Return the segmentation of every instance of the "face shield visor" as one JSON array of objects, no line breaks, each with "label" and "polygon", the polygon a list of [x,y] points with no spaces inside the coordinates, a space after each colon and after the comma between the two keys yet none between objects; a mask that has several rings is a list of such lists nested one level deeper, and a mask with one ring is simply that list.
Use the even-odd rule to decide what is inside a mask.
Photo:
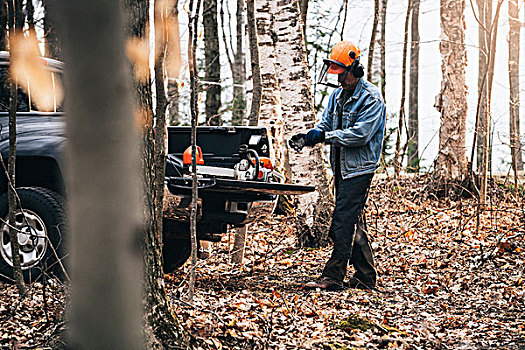
[{"label": "face shield visor", "polygon": [[338,78],[339,74],[347,72],[347,67],[343,64],[337,61],[329,59],[324,59],[322,68],[319,76],[318,83],[331,87],[338,88],[340,84],[339,83]]}]

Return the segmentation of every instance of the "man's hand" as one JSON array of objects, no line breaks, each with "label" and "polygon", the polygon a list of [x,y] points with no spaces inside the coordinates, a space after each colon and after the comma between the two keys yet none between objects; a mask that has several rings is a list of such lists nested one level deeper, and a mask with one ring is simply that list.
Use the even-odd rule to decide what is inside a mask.
[{"label": "man's hand", "polygon": [[305,145],[308,146],[313,146],[318,143],[324,142],[325,138],[325,132],[321,130],[317,129],[311,129],[305,136]]},{"label": "man's hand", "polygon": [[295,151],[300,152],[305,145],[305,136],[307,136],[303,133],[301,133],[293,136],[292,137],[289,141],[289,146],[295,150]]}]

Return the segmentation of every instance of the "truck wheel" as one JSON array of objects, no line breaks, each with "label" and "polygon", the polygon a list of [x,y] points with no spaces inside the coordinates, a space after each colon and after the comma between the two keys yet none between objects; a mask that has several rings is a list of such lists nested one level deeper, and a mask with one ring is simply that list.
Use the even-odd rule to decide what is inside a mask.
[{"label": "truck wheel", "polygon": [[[26,188],[18,188],[17,192],[21,203],[17,203],[14,226],[19,230],[18,239],[22,271],[26,282],[31,282],[39,279],[44,275],[60,277],[64,275],[64,262],[59,260],[63,257],[64,247],[64,237],[66,233],[65,222],[66,218],[64,201],[61,195],[48,189],[36,187],[28,187]],[[7,192],[0,197],[0,216],[3,220],[0,224],[0,277],[13,281],[12,254],[9,232],[8,211],[8,203]]]},{"label": "truck wheel", "polygon": [[169,273],[173,272],[184,264],[189,258],[191,254],[191,239],[187,238],[170,238],[165,237],[163,245],[163,258],[164,262],[163,267],[164,273]]}]

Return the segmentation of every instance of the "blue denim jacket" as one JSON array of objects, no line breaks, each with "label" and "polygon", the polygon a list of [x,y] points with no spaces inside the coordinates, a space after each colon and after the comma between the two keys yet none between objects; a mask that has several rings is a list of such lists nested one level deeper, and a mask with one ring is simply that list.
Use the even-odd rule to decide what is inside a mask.
[{"label": "blue denim jacket", "polygon": [[339,112],[341,108],[340,95],[342,88],[338,88],[331,94],[327,108],[323,112],[322,120],[315,128],[325,131],[325,142],[331,145],[331,155],[330,160],[332,169],[335,169],[335,147],[341,147],[341,176],[345,179],[374,172],[379,166],[383,141],[386,116],[386,108],[379,89],[371,83],[361,77],[353,94],[343,106],[343,114],[342,129],[337,130]]}]

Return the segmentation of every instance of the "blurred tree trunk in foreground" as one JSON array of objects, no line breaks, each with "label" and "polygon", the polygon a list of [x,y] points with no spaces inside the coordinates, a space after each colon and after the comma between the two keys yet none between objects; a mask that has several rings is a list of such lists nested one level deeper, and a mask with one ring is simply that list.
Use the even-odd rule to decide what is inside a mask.
[{"label": "blurred tree trunk in foreground", "polygon": [[59,14],[65,46],[67,92],[69,92],[67,105],[68,163],[68,194],[71,241],[70,250],[72,285],[68,349],[143,349],[141,331],[140,292],[141,288],[140,245],[140,200],[138,140],[134,123],[128,64],[124,55],[124,22],[119,3],[100,0],[78,1],[61,0]]}]

